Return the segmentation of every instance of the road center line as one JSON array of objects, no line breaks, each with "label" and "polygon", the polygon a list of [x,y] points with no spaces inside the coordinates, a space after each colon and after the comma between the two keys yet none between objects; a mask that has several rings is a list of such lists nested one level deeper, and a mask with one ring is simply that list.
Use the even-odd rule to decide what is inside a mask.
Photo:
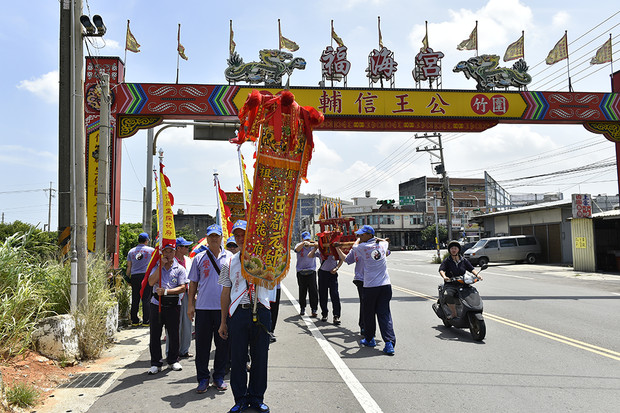
[{"label": "road center line", "polygon": [[[370,395],[333,348],[309,316],[305,315],[301,317],[311,333],[335,368],[360,404],[364,412],[371,413],[382,413],[381,409],[374,399]],[[281,288],[298,313],[300,309],[298,302],[291,294],[289,290],[281,283]]]},{"label": "road center line", "polygon": [[[487,313],[484,313],[485,318],[501,323],[508,326],[562,343],[603,356],[609,358],[620,361],[620,353],[612,350],[590,344],[564,336],[521,323],[495,315]],[[430,296],[416,291],[393,285],[392,286],[393,289],[412,295],[434,301],[437,297]]]}]

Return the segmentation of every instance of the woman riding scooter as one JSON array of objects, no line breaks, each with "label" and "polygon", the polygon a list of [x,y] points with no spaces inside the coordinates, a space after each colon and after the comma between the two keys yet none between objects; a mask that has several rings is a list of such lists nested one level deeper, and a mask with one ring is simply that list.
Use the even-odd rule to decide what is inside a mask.
[{"label": "woman riding scooter", "polygon": [[439,268],[439,273],[444,280],[445,296],[445,300],[451,312],[446,318],[451,319],[457,317],[456,306],[456,297],[458,293],[459,284],[453,279],[463,275],[468,271],[472,273],[480,279],[483,278],[479,275],[479,271],[474,269],[473,265],[465,258],[461,256],[461,246],[459,242],[455,241],[451,241],[447,246],[450,254],[441,264]]}]

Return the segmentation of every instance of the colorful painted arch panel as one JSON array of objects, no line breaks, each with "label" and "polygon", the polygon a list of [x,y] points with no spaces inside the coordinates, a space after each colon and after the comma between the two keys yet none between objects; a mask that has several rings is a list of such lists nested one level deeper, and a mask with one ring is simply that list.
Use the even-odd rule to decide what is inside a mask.
[{"label": "colorful painted arch panel", "polygon": [[[343,88],[327,89],[312,87],[290,89],[301,106],[312,106],[325,113],[326,119],[343,120],[351,119],[382,120],[433,119],[451,122],[455,119],[518,123],[564,123],[581,124],[588,122],[620,120],[620,97],[617,93],[573,92],[485,92],[450,90]],[[172,118],[201,119],[236,118],[239,110],[250,92],[255,89],[275,94],[282,90],[230,85],[150,84],[124,83],[118,86],[116,112],[120,115],[154,115]]]}]

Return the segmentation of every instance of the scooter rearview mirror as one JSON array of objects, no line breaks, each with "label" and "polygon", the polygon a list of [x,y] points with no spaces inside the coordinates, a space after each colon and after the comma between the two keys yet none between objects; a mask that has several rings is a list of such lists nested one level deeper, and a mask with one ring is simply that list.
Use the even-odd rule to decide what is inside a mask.
[{"label": "scooter rearview mirror", "polygon": [[486,270],[488,268],[488,264],[485,264],[480,267],[480,271]]}]

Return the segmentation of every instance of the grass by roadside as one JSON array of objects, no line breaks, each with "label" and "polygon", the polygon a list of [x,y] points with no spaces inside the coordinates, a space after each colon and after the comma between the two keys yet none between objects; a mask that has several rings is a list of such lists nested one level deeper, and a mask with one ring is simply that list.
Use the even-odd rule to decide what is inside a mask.
[{"label": "grass by roadside", "polygon": [[[44,248],[46,254],[34,253],[29,246],[33,243],[29,238],[32,233],[10,235],[0,243],[0,360],[3,370],[22,357],[33,348],[31,335],[40,320],[51,315],[70,313],[70,266],[60,262],[49,254],[56,246],[37,243],[38,248]],[[128,285],[119,277],[109,278],[110,270],[107,262],[100,257],[90,256],[88,262],[88,306],[74,313],[78,336],[79,356],[80,360],[92,360],[97,358],[110,342],[106,330],[106,318],[108,310],[118,303],[121,316],[128,312],[130,294]],[[39,383],[30,383],[15,376],[8,375],[4,381],[7,402],[11,405],[23,407],[36,405],[40,393],[46,389],[39,388]],[[57,366],[64,365],[63,360],[59,360]]]}]

